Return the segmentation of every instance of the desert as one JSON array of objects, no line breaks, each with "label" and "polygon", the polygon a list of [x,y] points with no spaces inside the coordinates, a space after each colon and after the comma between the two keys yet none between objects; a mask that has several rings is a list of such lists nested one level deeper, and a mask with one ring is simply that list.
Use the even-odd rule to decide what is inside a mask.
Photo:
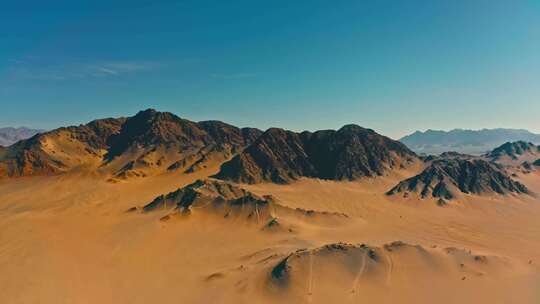
[{"label": "desert", "polygon": [[[540,259],[539,208],[540,170],[535,167],[525,172],[515,162],[498,164],[485,156],[444,156],[422,159],[402,145],[373,132],[358,127],[301,137],[270,129],[244,141],[240,129],[221,123],[210,133],[203,126],[169,113],[146,110],[117,124],[90,123],[95,130],[86,125],[47,132],[10,147],[0,160],[5,172],[0,184],[2,297],[10,303],[176,303],[272,303],[284,301],[295,303],[359,302],[374,298],[379,303],[446,303],[469,302],[498,303],[536,303]],[[335,161],[332,168],[318,165],[319,156],[306,151],[312,138],[317,138],[320,152],[326,145]],[[107,138],[124,138],[123,151],[111,159]],[[341,163],[367,155],[370,161],[344,167]],[[320,177],[318,172],[339,172]],[[530,153],[515,158],[530,159]],[[137,174],[117,174],[136,170]]]},{"label": "desert", "polygon": [[2,1],[0,13],[0,304],[357,304],[540,304],[540,1],[474,0],[432,1],[305,0],[235,1],[182,0]]}]

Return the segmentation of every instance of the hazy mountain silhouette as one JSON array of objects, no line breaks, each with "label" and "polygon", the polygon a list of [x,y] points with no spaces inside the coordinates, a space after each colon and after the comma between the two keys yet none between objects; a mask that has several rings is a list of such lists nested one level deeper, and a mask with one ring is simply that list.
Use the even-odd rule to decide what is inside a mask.
[{"label": "hazy mountain silhouette", "polygon": [[446,131],[428,130],[424,132],[418,131],[410,135],[401,138],[400,141],[405,144],[412,150],[418,153],[425,154],[438,154],[449,151],[453,151],[479,155],[487,152],[507,142],[522,141],[530,142],[540,144],[540,135],[532,133],[526,130],[514,129],[493,129],[471,130],[455,129],[450,131]]},{"label": "hazy mountain silhouette", "polygon": [[45,132],[45,130],[37,129],[32,129],[24,127],[15,128],[11,127],[7,127],[5,128],[0,128],[0,146],[6,147],[11,145],[21,140],[29,138],[39,133]]}]

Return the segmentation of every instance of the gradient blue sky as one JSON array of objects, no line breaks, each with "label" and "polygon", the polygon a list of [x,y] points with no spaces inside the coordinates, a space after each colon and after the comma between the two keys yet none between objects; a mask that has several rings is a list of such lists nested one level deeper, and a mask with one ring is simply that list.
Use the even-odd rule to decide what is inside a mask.
[{"label": "gradient blue sky", "polygon": [[356,123],[395,138],[418,129],[484,128],[501,127],[526,128],[540,133],[540,1],[474,0],[342,1],[204,1],[51,1],[33,0],[2,4],[0,18],[0,127],[23,125],[48,129],[64,125],[83,123],[95,118],[132,115],[139,110],[150,107],[195,120],[218,119],[241,126],[269,127],[278,126],[294,130],[336,128],[348,123]]}]

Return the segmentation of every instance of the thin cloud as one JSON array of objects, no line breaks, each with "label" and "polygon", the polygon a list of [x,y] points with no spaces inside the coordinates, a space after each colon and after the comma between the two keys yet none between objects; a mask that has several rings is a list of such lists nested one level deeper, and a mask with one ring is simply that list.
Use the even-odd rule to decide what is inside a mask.
[{"label": "thin cloud", "polygon": [[240,79],[248,78],[252,78],[257,76],[257,74],[253,73],[234,73],[232,74],[212,74],[210,75],[214,78],[229,80]]},{"label": "thin cloud", "polygon": [[102,72],[106,74],[114,75],[118,75],[118,72],[115,70],[114,70],[107,68],[103,67],[99,67],[97,70],[100,72]]},{"label": "thin cloud", "polygon": [[92,69],[99,73],[107,75],[119,75],[129,73],[154,69],[160,66],[158,63],[152,62],[105,62],[107,63],[102,63],[95,65],[90,66],[90,69]]},{"label": "thin cloud", "polygon": [[25,62],[25,61],[17,59],[9,59],[7,60],[9,63],[16,64],[24,64]]},{"label": "thin cloud", "polygon": [[114,61],[112,62],[80,63],[71,64],[53,65],[34,63],[29,63],[21,62],[25,64],[17,63],[11,70],[11,75],[16,78],[57,81],[86,78],[113,77],[119,77],[123,75],[152,70],[160,67],[160,63],[144,61]]}]

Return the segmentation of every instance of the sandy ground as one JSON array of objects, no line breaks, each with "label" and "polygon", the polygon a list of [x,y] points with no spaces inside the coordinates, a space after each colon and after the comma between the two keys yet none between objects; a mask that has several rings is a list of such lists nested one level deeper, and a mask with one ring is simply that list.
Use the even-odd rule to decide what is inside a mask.
[{"label": "sandy ground", "polygon": [[[244,187],[258,194],[272,194],[283,206],[343,213],[349,216],[334,224],[305,220],[295,222],[285,229],[270,232],[260,228],[266,223],[232,220],[197,211],[186,218],[164,222],[159,220],[167,210],[143,214],[124,212],[130,207],[143,205],[156,197],[217,171],[216,165],[193,174],[171,174],[111,184],[96,176],[77,174],[53,177],[20,178],[0,181],[0,303],[327,303],[331,301],[346,303],[540,303],[540,199],[530,196],[465,197],[444,207],[436,206],[435,201],[386,197],[384,193],[400,179],[416,172],[399,172],[391,176],[354,182],[335,182],[305,179],[291,185],[253,185]],[[540,194],[540,173],[534,172],[520,178],[532,189]],[[325,248],[326,244],[349,242],[353,249]],[[287,257],[285,276],[276,275],[275,267]],[[402,241],[412,246],[383,247],[393,241]],[[366,244],[374,250],[371,254],[358,244]]]}]

